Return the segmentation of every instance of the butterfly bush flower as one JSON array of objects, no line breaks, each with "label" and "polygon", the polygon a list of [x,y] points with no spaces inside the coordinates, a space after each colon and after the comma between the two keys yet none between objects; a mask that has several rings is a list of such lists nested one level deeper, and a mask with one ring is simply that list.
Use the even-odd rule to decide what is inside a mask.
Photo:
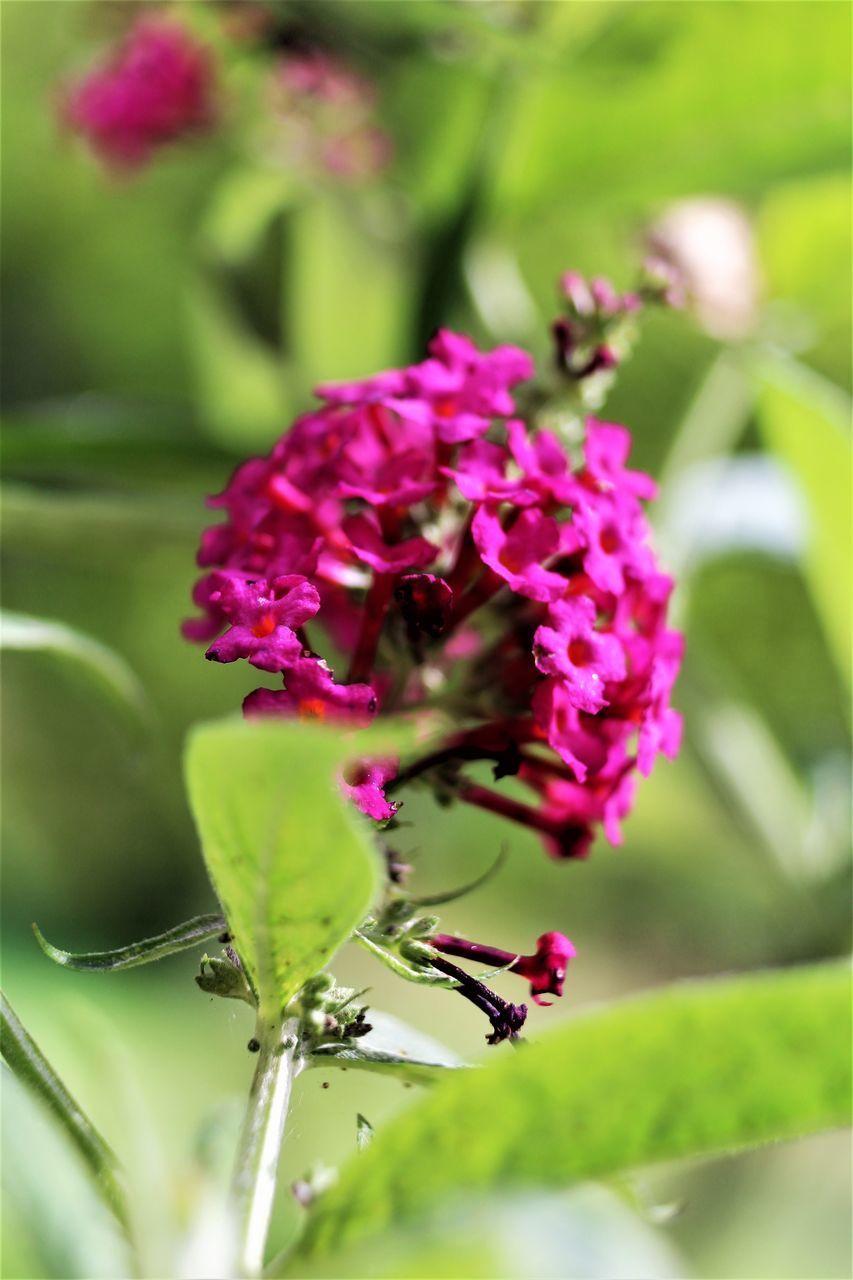
[{"label": "butterfly bush flower", "polygon": [[128,171],[144,166],[158,148],[188,136],[209,131],[216,122],[216,74],[212,53],[171,16],[147,14],[137,20],[116,50],[99,66],[64,90],[59,108],[64,124],[87,139],[95,153],[111,168]]},{"label": "butterfly bush flower", "polygon": [[[354,804],[377,823],[392,823],[409,785],[431,785],[439,798],[482,808],[538,833],[549,855],[560,860],[585,858],[599,833],[617,845],[641,775],[648,775],[658,754],[676,755],[682,725],[669,700],[682,657],[682,637],[667,627],[667,607],[673,584],[656,563],[643,504],[656,495],[653,480],[629,467],[630,435],[625,427],[587,417],[582,445],[570,449],[554,434],[533,429],[520,410],[534,372],[532,358],[515,346],[481,351],[465,336],[440,331],[420,363],[353,383],[321,386],[318,406],[297,420],[266,457],[244,462],[211,506],[225,517],[203,535],[197,562],[206,571],[193,592],[202,615],[184,625],[187,637],[206,643],[211,661],[245,660],[281,682],[248,695],[245,714],[327,719],[358,727],[379,715],[430,707],[430,723],[446,727],[415,759],[356,760],[343,783]],[[564,286],[578,315],[632,311],[635,298],[569,276]],[[487,783],[478,762],[491,764],[494,784]]]},{"label": "butterfly bush flower", "polygon": [[498,968],[504,968],[529,980],[532,999],[538,1004],[547,1005],[552,1003],[541,998],[549,993],[561,998],[569,962],[577,953],[570,938],[559,932],[549,932],[539,937],[534,955],[515,955],[497,948],[471,942],[457,936],[438,934],[430,938],[430,945],[441,952]]},{"label": "butterfly bush flower", "polygon": [[341,60],[320,49],[287,52],[279,58],[267,80],[258,141],[267,159],[309,174],[317,170],[338,182],[352,182],[368,178],[382,171],[390,162],[393,150],[390,138],[376,123],[375,92],[370,82]]}]

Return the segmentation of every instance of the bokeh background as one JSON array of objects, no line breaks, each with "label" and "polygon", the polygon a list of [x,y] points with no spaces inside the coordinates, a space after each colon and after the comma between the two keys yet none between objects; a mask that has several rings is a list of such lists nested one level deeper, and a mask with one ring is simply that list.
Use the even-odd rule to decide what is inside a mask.
[{"label": "bokeh background", "polygon": [[[533,839],[482,816],[407,803],[401,842],[426,893],[471,879],[509,839],[507,865],[485,889],[445,910],[445,926],[520,951],[546,928],[568,931],[579,949],[561,1006],[532,1013],[532,1034],[590,1003],[682,978],[841,955],[849,946],[849,275],[850,8],[836,3],[584,3],[322,0],[264,6],[180,4],[174,10],[217,45],[226,93],[222,128],[208,140],[167,150],[134,178],[110,176],[55,120],[56,87],[119,35],[137,5],[7,1],[3,3],[3,308],[5,608],[76,627],[124,658],[145,691],[142,717],[115,701],[77,664],[36,652],[6,652],[3,667],[3,952],[6,989],[20,1016],[143,1185],[153,1271],[203,1182],[205,1164],[251,1076],[251,1015],[198,992],[192,956],[112,977],[60,973],[31,941],[30,921],[70,950],[115,946],[214,906],[181,787],[180,748],[189,724],[236,709],[252,675],[211,665],[181,639],[205,494],[219,490],[240,458],[265,447],[310,400],[311,385],[416,358],[439,321],[489,343],[518,340],[546,359],[556,276],[569,267],[629,284],[651,231],[686,257],[697,298],[688,312],[653,315],[606,408],[635,433],[635,459],[665,486],[654,516],[662,559],[680,576],[676,610],[689,644],[676,700],[687,718],[686,745],[643,786],[621,850],[599,843],[586,865],[549,864]],[[475,1238],[431,1263],[433,1275],[625,1275],[839,1277],[850,1275],[849,1143],[836,1134],[731,1160],[654,1171],[606,1203],[567,1197],[503,1207],[501,1220],[526,1223],[537,1250],[489,1264]],[[262,10],[276,33],[342,56],[377,86],[377,116],[395,152],[382,174],[349,183],[269,154],[257,141],[246,90],[265,61],[233,20]],[[118,1263],[80,1174],[27,1101],[6,1085],[2,1269],[7,1277],[116,1275]],[[316,1072],[299,1083],[274,1233],[283,1242],[299,1214],[287,1188],[315,1159],[330,1167],[354,1149],[356,1111],[379,1125],[413,1096],[394,1084]],[[359,953],[335,961],[339,978],[372,988],[371,999],[470,1057],[483,1053],[482,1028],[463,1002],[396,983]],[[617,1253],[603,1264],[596,1250],[605,1236]],[[37,1175],[32,1153],[51,1153]]]}]

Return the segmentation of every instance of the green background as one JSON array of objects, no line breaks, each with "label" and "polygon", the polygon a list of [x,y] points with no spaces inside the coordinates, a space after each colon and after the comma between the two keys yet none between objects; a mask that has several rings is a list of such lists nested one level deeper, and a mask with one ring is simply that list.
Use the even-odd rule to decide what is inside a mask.
[{"label": "green background", "polygon": [[[547,928],[569,932],[578,949],[561,1006],[531,1012],[532,1035],[581,1006],[681,978],[842,955],[849,946],[847,592],[849,577],[849,8],[839,3],[493,3],[326,0],[274,6],[276,15],[349,59],[378,85],[380,121],[394,139],[396,160],[381,180],[343,188],[296,173],[264,171],[244,144],[252,59],[222,50],[229,97],[222,131],[208,142],[169,150],[132,181],[108,175],[54,121],[55,88],[120,31],[130,5],[3,2],[3,309],[5,606],[72,625],[116,650],[141,679],[154,726],[130,725],[71,664],[30,652],[3,656],[4,986],[22,1018],[125,1161],[135,1160],[179,1220],[198,1180],[200,1134],[224,1098],[248,1085],[250,1014],[200,995],[189,958],[107,978],[54,971],[28,935],[34,918],[52,941],[75,950],[114,946],[214,906],[182,790],[179,757],[190,724],[234,709],[254,682],[245,669],[213,668],[177,632],[187,608],[204,500],[248,451],[263,449],[310,400],[310,385],[415,358],[439,321],[484,341],[522,340],[544,359],[557,275],[569,267],[630,283],[645,228],[676,198],[708,194],[737,200],[752,222],[762,293],[750,335],[725,348],[685,313],[653,316],[606,409],[633,429],[636,461],[665,480],[657,518],[662,557],[680,572],[677,606],[688,654],[676,699],[688,719],[685,749],[644,784],[619,851],[599,841],[587,865],[552,865],[532,839],[489,818],[407,801],[401,842],[426,893],[476,876],[506,839],[511,853],[499,878],[445,912],[443,924],[485,942],[523,951]],[[849,1143],[838,1134],[699,1167],[673,1167],[643,1178],[645,1203],[677,1206],[661,1230],[698,1277],[849,1275]],[[357,1110],[376,1124],[410,1099],[398,1085],[313,1072],[298,1085],[275,1233],[283,1241],[295,1220],[286,1185],[316,1158],[330,1165],[354,1148]],[[92,1256],[69,1259],[32,1220],[44,1191],[23,1170],[40,1118],[9,1105],[3,1268],[7,1277],[92,1274]],[[362,954],[343,954],[334,972],[467,1057],[481,1054],[483,1029],[460,1000],[398,983]],[[213,7],[182,4],[183,16],[218,41]],[[441,1274],[477,1274],[475,1261],[458,1254]],[[119,1061],[130,1081],[117,1092],[110,1082]]]}]

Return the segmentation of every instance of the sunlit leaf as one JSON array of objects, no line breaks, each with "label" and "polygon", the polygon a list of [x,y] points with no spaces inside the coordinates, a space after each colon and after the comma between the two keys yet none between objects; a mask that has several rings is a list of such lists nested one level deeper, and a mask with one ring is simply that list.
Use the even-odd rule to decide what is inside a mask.
[{"label": "sunlit leaf", "polygon": [[848,595],[851,566],[851,531],[850,480],[851,469],[850,404],[845,394],[816,374],[794,362],[766,359],[756,365],[759,423],[769,445],[791,470],[808,500],[810,527],[805,563],[807,579],[841,672],[849,679],[851,623]]},{"label": "sunlit leaf", "polygon": [[757,227],[762,269],[767,281],[767,296],[772,299],[769,322],[777,327],[790,328],[794,337],[801,336],[803,358],[833,379],[850,383],[850,309],[849,286],[851,263],[851,189],[846,168],[836,173],[823,173],[771,189],[762,201]]},{"label": "sunlit leaf", "polygon": [[290,415],[290,395],[283,357],[251,332],[227,298],[220,284],[212,274],[197,271],[186,291],[190,344],[195,374],[196,393],[203,424],[213,439],[219,443],[244,448],[268,446],[283,430]]},{"label": "sunlit leaf", "polygon": [[408,334],[409,266],[398,239],[393,208],[373,212],[381,225],[378,231],[366,224],[366,210],[330,197],[315,200],[293,214],[289,223],[289,270],[283,294],[284,330],[291,335],[290,353],[302,381],[302,394],[307,395],[315,384],[369,375],[404,359]]},{"label": "sunlit leaf", "polygon": [[271,220],[285,208],[293,196],[286,174],[279,170],[256,168],[244,168],[227,174],[213,194],[202,230],[202,242],[208,254],[224,262],[239,263],[249,257]]},{"label": "sunlit leaf", "polygon": [[279,1012],[313,973],[319,972],[366,914],[378,887],[378,858],[358,817],[340,794],[335,776],[344,760],[354,755],[352,741],[334,730],[300,722],[273,723],[230,719],[198,726],[189,737],[185,763],[188,793],[208,870],[246,970],[260,997],[261,1011]]},{"label": "sunlit leaf", "polygon": [[481,1199],[462,1196],[419,1221],[396,1229],[328,1258],[300,1261],[300,1280],[345,1276],[352,1280],[457,1280],[462,1275],[468,1280],[540,1280],[544,1277],[558,1277],[562,1280],[622,1280],[642,1276],[644,1280],[684,1280],[686,1265],[664,1234],[649,1225],[612,1190],[588,1184],[568,1192],[524,1194]]},{"label": "sunlit leaf", "polygon": [[825,965],[678,986],[578,1017],[531,1046],[504,1053],[483,1070],[451,1078],[381,1133],[316,1207],[293,1265],[418,1217],[458,1192],[479,1193],[503,1187],[557,1186],[666,1159],[726,1152],[848,1123],[850,1114],[850,980],[846,966]]}]

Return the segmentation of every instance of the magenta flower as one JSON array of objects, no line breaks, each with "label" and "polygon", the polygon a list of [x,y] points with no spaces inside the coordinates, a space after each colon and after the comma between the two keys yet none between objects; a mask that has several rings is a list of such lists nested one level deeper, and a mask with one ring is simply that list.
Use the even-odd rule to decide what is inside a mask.
[{"label": "magenta flower", "polygon": [[265,714],[295,716],[307,720],[336,720],[362,727],[370,722],[377,709],[377,697],[373,687],[365,684],[338,685],[324,661],[310,657],[297,659],[285,672],[285,688],[281,690],[259,689],[248,695],[243,704],[246,715]]},{"label": "magenta flower", "polygon": [[583,545],[583,568],[593,583],[600,591],[616,596],[622,596],[630,580],[639,581],[655,571],[655,562],[647,544],[648,530],[646,522],[632,495],[615,491],[590,496],[588,501],[580,500],[573,516],[573,525]]},{"label": "magenta flower", "polygon": [[343,781],[343,789],[359,810],[368,817],[380,822],[389,821],[396,813],[399,805],[387,800],[384,791],[385,785],[396,776],[400,763],[395,759],[374,759],[358,762]]},{"label": "magenta flower", "polygon": [[435,559],[438,548],[420,536],[389,544],[383,539],[378,520],[372,512],[364,512],[345,518],[342,528],[357,558],[366,565],[382,574],[396,574],[408,569],[426,566]]},{"label": "magenta flower", "polygon": [[227,578],[218,594],[219,607],[232,626],[207,649],[206,657],[217,662],[231,662],[244,657],[253,665],[269,672],[283,671],[294,664],[303,654],[304,644],[296,633],[320,609],[320,598],[316,587],[299,575],[276,577],[270,585],[264,580],[244,580],[232,575]]},{"label": "magenta flower", "polygon": [[[494,504],[509,500],[516,506],[525,506],[537,503],[537,493],[531,488],[525,488],[518,478],[506,476],[507,465],[511,461],[507,448],[485,440],[476,440],[462,447],[459,451],[456,468],[441,468],[442,474],[452,479],[465,499],[474,503],[488,502]],[[511,441],[513,428],[520,427],[524,431],[523,424],[511,420],[506,427]]]},{"label": "magenta flower", "polygon": [[[432,785],[441,799],[474,805],[537,832],[552,857],[583,859],[600,830],[616,844],[640,774],[648,773],[657,755],[677,752],[681,720],[669,703],[682,656],[682,638],[666,627],[671,581],[657,567],[642,504],[655,494],[653,481],[628,467],[630,434],[621,426],[588,419],[581,458],[572,455],[555,434],[533,429],[519,413],[515,388],[533,373],[529,355],[513,346],[482,352],[466,337],[441,331],[422,362],[356,382],[321,387],[319,406],[296,421],[269,452],[240,466],[222,494],[209,502],[224,519],[203,535],[198,559],[204,573],[193,594],[202,615],[184,627],[218,661],[241,659],[281,675],[281,688],[257,690],[245,700],[246,713],[325,718],[358,728],[380,711],[414,714],[430,706],[423,726],[446,726],[413,760],[357,760],[344,782],[354,803],[376,821],[393,823],[405,787]],[[593,319],[617,306],[599,281],[588,286]],[[493,764],[494,787],[472,779],[468,769],[475,760]],[[518,1015],[491,1003],[499,1034],[510,1034]],[[527,802],[501,785],[512,775],[531,795]],[[340,654],[334,673],[320,655]],[[577,282],[571,286],[578,304],[588,305]],[[487,1005],[492,998],[470,989],[469,997]]]},{"label": "magenta flower", "polygon": [[515,462],[522,473],[525,488],[532,489],[543,503],[561,506],[572,502],[577,492],[576,480],[571,472],[569,458],[559,440],[552,433],[542,430],[531,436],[524,422],[516,419],[509,422],[507,432],[509,449]]},{"label": "magenta flower", "polygon": [[557,600],[548,607],[548,625],[538,627],[534,637],[534,654],[537,667],[546,675],[560,676],[573,705],[584,712],[595,713],[606,704],[605,682],[624,679],[626,672],[625,659],[621,644],[615,636],[595,630],[596,606],[589,597],[581,596],[568,600]]},{"label": "magenta flower", "polygon": [[531,993],[535,1003],[545,1005],[552,1003],[541,998],[545,993],[561,997],[569,962],[577,953],[569,937],[557,932],[548,932],[538,938],[536,952],[532,955],[518,955],[451,935],[439,934],[430,939],[430,945],[444,953],[497,968],[507,967],[510,972],[519,974],[529,980]]},{"label": "magenta flower", "polygon": [[568,272],[561,279],[561,292],[565,305],[565,314],[558,318],[552,326],[558,366],[562,373],[574,382],[581,384],[616,367],[630,346],[631,320],[645,305],[666,303],[666,296],[658,281],[648,274],[638,289],[620,295],[609,281],[600,277],[587,280],[576,272]]},{"label": "magenta flower", "polygon": [[555,519],[538,510],[523,510],[507,527],[502,524],[497,508],[492,505],[483,505],[478,509],[472,524],[473,539],[484,563],[517,593],[540,602],[554,601],[566,592],[567,584],[565,576],[544,567],[561,548],[560,528]]},{"label": "magenta flower", "polygon": [[132,170],[146,164],[155,150],[178,139],[210,130],[216,121],[216,80],[212,52],[196,40],[170,16],[146,14],[138,19],[113,54],[99,67],[64,91],[61,104],[62,121],[87,139],[98,156],[114,169]]},{"label": "magenta flower", "polygon": [[605,492],[614,491],[645,500],[653,500],[657,495],[657,486],[652,478],[641,472],[629,471],[625,466],[631,447],[630,434],[624,427],[588,418],[584,447],[585,468],[582,474],[582,481]]}]

